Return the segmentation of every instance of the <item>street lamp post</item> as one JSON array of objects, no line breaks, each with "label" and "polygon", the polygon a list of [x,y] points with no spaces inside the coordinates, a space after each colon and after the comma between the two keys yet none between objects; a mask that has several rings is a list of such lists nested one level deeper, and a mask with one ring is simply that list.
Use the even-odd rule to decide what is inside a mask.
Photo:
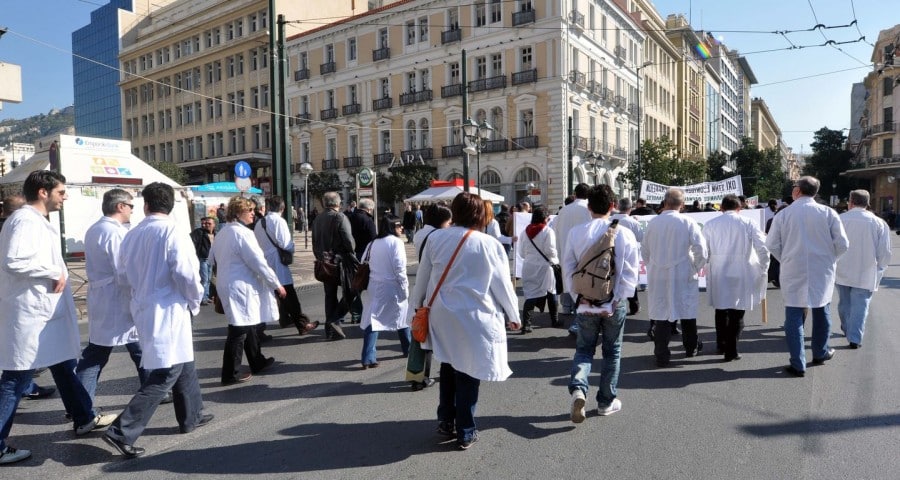
[{"label": "street lamp post", "polygon": [[308,240],[308,231],[310,227],[308,220],[309,218],[308,195],[308,180],[309,176],[314,170],[312,164],[305,162],[300,165],[300,172],[304,178],[304,213],[307,217],[303,225],[305,225],[304,232],[304,239],[305,249],[309,249]]},{"label": "street lamp post", "polygon": [[640,66],[636,68],[637,84],[637,92],[638,96],[637,101],[637,113],[638,117],[637,122],[637,147],[636,156],[638,171],[638,176],[637,195],[640,196],[640,190],[642,185],[643,173],[641,159],[641,126],[643,114],[642,107],[642,92],[641,85],[642,81],[641,72],[642,69],[653,64],[653,61],[646,61]]},{"label": "street lamp post", "polygon": [[480,193],[480,154],[484,144],[490,136],[490,133],[495,129],[484,120],[479,124],[472,119],[467,117],[463,125],[463,130],[467,146],[462,150],[468,154],[472,154],[476,155],[476,185]]}]

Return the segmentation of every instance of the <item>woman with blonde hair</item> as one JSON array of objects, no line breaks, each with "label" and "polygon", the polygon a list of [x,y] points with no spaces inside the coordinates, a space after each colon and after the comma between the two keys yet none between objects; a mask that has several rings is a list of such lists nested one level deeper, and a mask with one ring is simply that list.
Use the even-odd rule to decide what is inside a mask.
[{"label": "woman with blonde hair", "polygon": [[249,199],[235,197],[229,202],[226,213],[227,223],[219,232],[209,254],[209,263],[217,268],[217,290],[229,324],[224,350],[221,383],[227,385],[246,382],[252,377],[251,373],[239,374],[238,370],[245,352],[252,373],[258,373],[273,365],[275,358],[263,356],[257,336],[258,324],[277,319],[279,314],[273,291],[283,298],[287,295],[277,276],[267,263],[255,235],[247,226],[254,222],[254,204]]}]

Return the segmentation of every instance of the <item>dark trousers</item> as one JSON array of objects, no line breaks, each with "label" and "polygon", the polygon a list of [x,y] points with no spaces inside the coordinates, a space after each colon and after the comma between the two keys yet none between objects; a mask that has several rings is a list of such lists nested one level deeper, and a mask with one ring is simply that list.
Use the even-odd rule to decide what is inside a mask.
[{"label": "dark trousers", "polygon": [[193,361],[166,368],[150,370],[147,380],[121,413],[109,427],[106,435],[132,446],[145,429],[155,411],[168,392],[172,390],[176,419],[182,433],[187,433],[195,429],[202,415],[203,405],[201,393],[194,362]]},{"label": "dark trousers", "polygon": [[341,314],[338,296],[339,283],[323,282],[325,297],[324,301],[326,325],[326,329],[333,323],[339,323],[345,312]]},{"label": "dark trousers", "polygon": [[[673,322],[662,320],[656,320],[653,327],[655,347],[654,352],[657,362],[661,364],[668,364],[671,357],[671,352],[668,345],[672,335],[672,326]],[[695,352],[702,348],[698,340],[696,319],[681,319],[682,331],[682,341],[685,351],[688,356],[693,356]]]},{"label": "dark trousers", "polygon": [[262,353],[257,337],[257,326],[239,326],[229,325],[223,355],[222,374],[221,378],[223,382],[230,382],[236,379],[244,354],[246,354],[251,371],[255,373],[264,367],[266,360]]},{"label": "dark trousers", "polygon": [[537,306],[544,301],[546,301],[552,325],[555,326],[559,323],[558,316],[558,305],[556,295],[549,292],[545,297],[531,298],[525,300],[523,308],[523,314],[522,318],[523,322],[523,327],[532,325],[531,319],[533,310]]},{"label": "dark trousers", "polygon": [[[108,362],[109,358],[114,347],[99,345],[92,343],[88,343],[82,353],[82,357],[78,362],[76,368],[76,375],[93,401],[97,386],[101,372]],[[139,384],[143,385],[147,378],[147,371],[141,368],[142,350],[138,342],[132,342],[125,345],[138,374]]]},{"label": "dark trousers", "polygon": [[293,284],[283,285],[287,294],[284,299],[278,298],[279,315],[280,319],[279,322],[282,327],[293,325],[297,328],[298,333],[302,333],[303,329],[308,322],[302,321],[306,319],[302,315],[302,307]]},{"label": "dark trousers", "polygon": [[730,309],[715,309],[715,322],[717,345],[718,350],[722,351],[726,359],[733,359],[738,356],[737,345],[740,335],[744,327],[743,319],[745,312],[744,310]]},{"label": "dark trousers", "polygon": [[448,363],[441,363],[440,370],[439,403],[437,414],[439,421],[453,423],[455,422],[458,440],[462,442],[470,440],[477,430],[474,417],[478,399],[480,381],[462,372],[457,371]]}]

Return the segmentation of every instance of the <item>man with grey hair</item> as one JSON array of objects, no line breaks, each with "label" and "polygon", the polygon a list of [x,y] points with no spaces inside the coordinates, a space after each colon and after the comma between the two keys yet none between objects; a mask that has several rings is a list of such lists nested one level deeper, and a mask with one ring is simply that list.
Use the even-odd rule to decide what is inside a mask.
[{"label": "man with grey hair", "polygon": [[799,377],[805,376],[806,367],[804,341],[805,308],[812,311],[812,365],[820,365],[832,358],[835,351],[827,346],[831,328],[830,305],[834,289],[836,262],[848,250],[849,242],[843,226],[837,213],[830,207],[817,203],[814,198],[821,184],[815,177],[803,176],[795,183],[792,191],[793,203],[773,218],[766,242],[772,256],[780,262],[780,282],[785,308],[785,337],[790,356],[790,364],[783,369],[786,373]]},{"label": "man with grey hair", "polygon": [[703,349],[698,337],[696,320],[699,298],[698,274],[708,259],[707,243],[696,220],[679,212],[684,204],[684,190],[673,187],[668,189],[664,197],[663,210],[660,215],[648,224],[641,247],[641,255],[647,266],[649,317],[654,323],[655,358],[659,367],[669,366],[671,354],[668,346],[674,322],[682,320],[682,341],[687,357],[692,357]]},{"label": "man with grey hair", "polygon": [[839,295],[838,312],[842,329],[849,343],[849,349],[861,348],[870,299],[876,290],[891,257],[891,245],[888,225],[880,218],[865,208],[869,206],[869,193],[865,190],[852,190],[849,196],[849,210],[839,216],[848,237],[850,247],[837,263],[835,279]]},{"label": "man with grey hair", "polygon": [[[322,262],[327,256],[333,256],[336,263],[347,262],[357,263],[355,255],[355,242],[352,236],[349,219],[340,211],[341,197],[337,192],[328,192],[323,195],[324,211],[316,216],[313,226],[312,242],[315,259]],[[323,282],[325,296],[326,336],[331,340],[340,340],[347,338],[340,325],[342,317],[347,313],[349,305],[342,306],[337,297],[340,280]],[[344,266],[339,266],[340,271]]]},{"label": "man with grey hair", "polygon": [[[643,229],[641,225],[631,214],[633,207],[632,200],[628,197],[623,197],[618,200],[617,211],[619,212],[611,216],[611,219],[617,219],[620,225],[631,231],[634,235],[638,243],[643,242]],[[638,295],[638,289],[635,289],[634,295],[628,298],[629,307],[628,310],[628,315],[633,315],[639,312],[640,306]]]}]

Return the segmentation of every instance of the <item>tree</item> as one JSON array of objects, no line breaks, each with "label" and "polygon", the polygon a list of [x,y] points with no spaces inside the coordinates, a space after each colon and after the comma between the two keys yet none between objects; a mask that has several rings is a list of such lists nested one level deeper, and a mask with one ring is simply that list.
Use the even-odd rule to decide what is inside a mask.
[{"label": "tree", "polygon": [[342,191],[342,185],[338,176],[336,173],[329,171],[327,172],[317,172],[309,174],[308,183],[308,192],[310,196],[310,204],[314,204],[316,199],[321,198],[324,193],[331,191]]},{"label": "tree", "polygon": [[378,196],[380,201],[387,204],[393,204],[414,195],[427,188],[432,180],[437,177],[437,169],[432,166],[424,165],[407,164],[389,168],[390,175],[380,175],[377,180]]},{"label": "tree", "polygon": [[741,144],[741,148],[732,153],[731,160],[735,167],[735,175],[741,175],[744,196],[758,196],[760,201],[764,202],[771,198],[781,198],[787,181],[786,175],[782,168],[782,159],[779,151],[774,148],[761,151],[749,138],[743,137]]},{"label": "tree", "polygon": [[723,167],[728,163],[729,156],[723,152],[719,151],[711,152],[707,160],[707,178],[711,181],[719,181],[734,176],[734,172],[726,172]]},{"label": "tree", "polygon": [[166,161],[155,161],[152,160],[144,162],[166,176],[175,182],[183,185],[187,180],[187,175],[185,171],[175,163]]},{"label": "tree", "polygon": [[[814,153],[808,157],[802,173],[816,177],[821,182],[820,191],[820,196],[826,198],[831,195],[837,195],[842,198],[848,197],[850,189],[857,185],[845,177],[840,176],[841,173],[851,168],[852,153],[843,148],[846,137],[841,130],[833,130],[823,127],[814,133],[814,140],[811,144]],[[837,189],[832,188],[832,184],[837,184]]]},{"label": "tree", "polygon": [[619,181],[626,182],[636,190],[639,186],[639,179],[645,180],[662,184],[676,186],[688,185],[704,181],[706,177],[707,164],[705,160],[697,158],[686,158],[682,157],[671,140],[664,136],[657,139],[644,141],[640,147],[640,167],[636,162],[632,162],[626,171],[619,174]]}]

